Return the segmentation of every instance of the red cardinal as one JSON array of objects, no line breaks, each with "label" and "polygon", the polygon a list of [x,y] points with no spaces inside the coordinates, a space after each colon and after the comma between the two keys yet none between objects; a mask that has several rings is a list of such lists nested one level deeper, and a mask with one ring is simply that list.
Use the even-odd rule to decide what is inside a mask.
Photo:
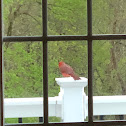
[{"label": "red cardinal", "polygon": [[79,80],[80,79],[79,76],[77,76],[72,68],[72,67],[65,63],[61,61],[60,63],[59,61],[59,67],[60,71],[64,77],[70,77],[70,76],[74,78],[74,80]]}]

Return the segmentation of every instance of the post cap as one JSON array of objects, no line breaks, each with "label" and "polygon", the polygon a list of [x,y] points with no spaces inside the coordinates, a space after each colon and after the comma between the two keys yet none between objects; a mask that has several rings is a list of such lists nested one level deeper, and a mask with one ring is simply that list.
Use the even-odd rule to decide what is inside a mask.
[{"label": "post cap", "polygon": [[88,79],[84,77],[79,77],[82,79],[78,80],[75,80],[71,77],[65,77],[61,78],[55,78],[55,79],[57,83],[60,87],[86,87],[88,82]]}]

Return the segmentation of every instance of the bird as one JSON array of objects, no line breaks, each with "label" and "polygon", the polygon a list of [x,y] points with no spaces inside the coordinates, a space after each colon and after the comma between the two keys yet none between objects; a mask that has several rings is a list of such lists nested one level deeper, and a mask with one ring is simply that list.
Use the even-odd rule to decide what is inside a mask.
[{"label": "bird", "polygon": [[63,77],[73,77],[74,80],[80,80],[80,77],[77,75],[75,73],[72,67],[65,63],[66,62],[60,61],[59,64],[59,69]]}]

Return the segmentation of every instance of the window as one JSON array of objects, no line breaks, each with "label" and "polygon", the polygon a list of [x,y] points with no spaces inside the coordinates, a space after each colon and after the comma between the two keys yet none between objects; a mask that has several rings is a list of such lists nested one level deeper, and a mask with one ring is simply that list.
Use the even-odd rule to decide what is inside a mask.
[{"label": "window", "polygon": [[[78,126],[87,125],[91,126],[96,125],[94,126],[103,125],[126,125],[126,121],[93,121],[93,66],[93,57],[92,59],[93,51],[93,42],[96,40],[121,40],[126,39],[126,35],[124,34],[92,34],[92,9],[92,0],[87,0],[87,35],[48,35],[48,31],[47,14],[48,16],[47,7],[47,0],[42,0],[42,30],[43,34],[39,36],[29,36],[31,35],[25,36],[7,36],[7,37],[2,35],[3,31],[2,12],[3,5],[2,4],[2,0],[0,0],[0,28],[1,26],[0,31],[0,58],[1,56],[0,63],[0,125],[3,126],[4,124],[4,114],[3,109],[4,109],[3,86],[4,86],[3,81],[3,43],[6,42],[13,42],[32,41],[41,42],[42,40],[43,46],[43,86],[44,110],[44,123],[28,124],[5,124],[6,125],[12,126],[14,125],[20,126],[24,126],[31,125],[29,126],[53,125],[65,125],[73,125]],[[67,41],[73,40],[72,41],[82,40],[86,40],[88,44],[88,120],[87,122],[73,123],[49,123],[48,118],[48,72],[48,41]],[[65,33],[60,33],[63,34]]]}]

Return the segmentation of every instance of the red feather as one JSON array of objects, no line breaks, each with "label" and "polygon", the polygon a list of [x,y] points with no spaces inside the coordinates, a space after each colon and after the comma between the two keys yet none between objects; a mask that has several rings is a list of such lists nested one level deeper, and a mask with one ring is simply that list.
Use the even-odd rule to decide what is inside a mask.
[{"label": "red feather", "polygon": [[70,76],[74,78],[74,80],[79,80],[81,78],[79,76],[75,74],[74,69],[73,71],[72,67],[65,63],[61,61],[60,63],[59,61],[59,69],[61,73],[64,77],[70,77]]}]

